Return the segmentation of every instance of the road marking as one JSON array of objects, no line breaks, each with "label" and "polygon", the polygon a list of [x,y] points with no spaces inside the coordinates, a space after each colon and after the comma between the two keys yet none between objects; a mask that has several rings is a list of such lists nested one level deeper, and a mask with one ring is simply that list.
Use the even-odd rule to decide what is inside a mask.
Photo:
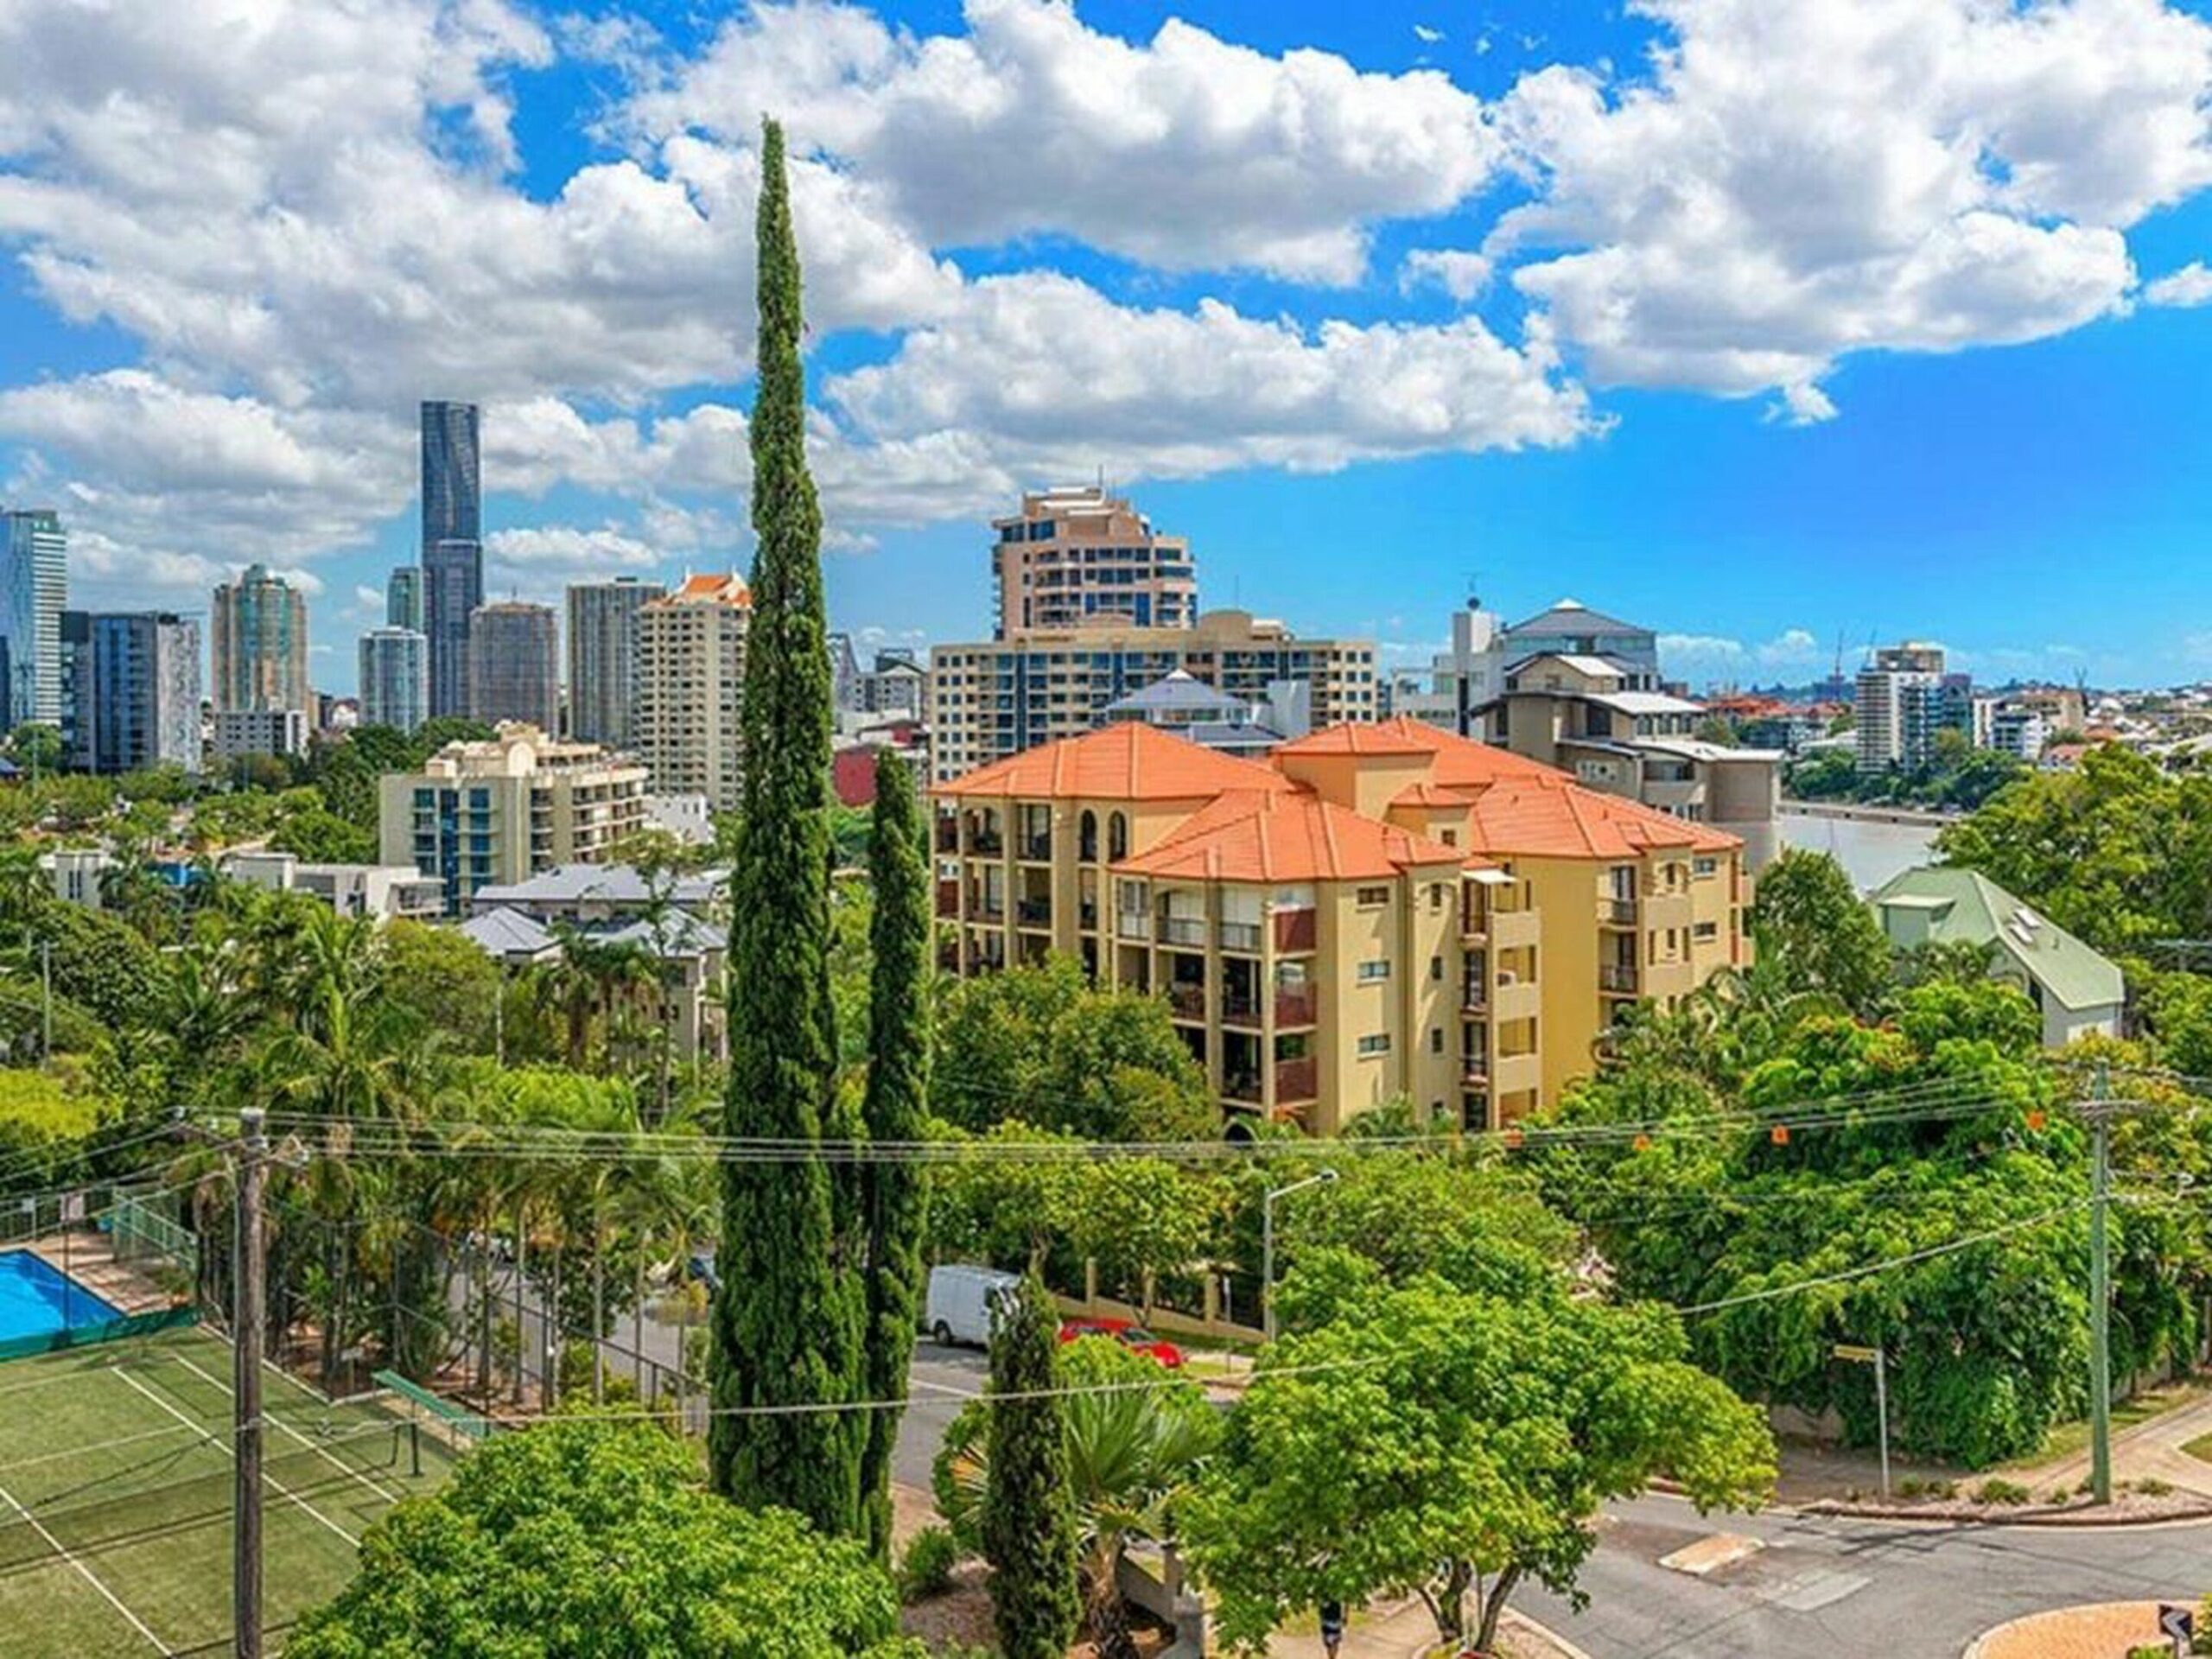
[{"label": "road marking", "polygon": [[[198,1431],[227,1457],[235,1458],[235,1448],[201,1425],[196,1424],[175,1406],[137,1379],[118,1367],[110,1367],[111,1371],[186,1426]],[[262,1478],[269,1486],[356,1548],[361,1541],[327,1516],[264,1470]]]},{"label": "road marking", "polygon": [[1834,1604],[1867,1586],[1872,1581],[1871,1576],[1823,1569],[1770,1586],[1752,1586],[1751,1593],[1759,1600],[1796,1613],[1810,1613]]},{"label": "road marking", "polygon": [[1766,1548],[1763,1541],[1753,1537],[1722,1533],[1703,1537],[1660,1559],[1658,1565],[1664,1568],[1701,1579],[1718,1570],[1746,1559]]},{"label": "road marking", "polygon": [[[396,1503],[401,1501],[400,1496],[385,1488],[361,1470],[336,1457],[326,1447],[305,1435],[281,1419],[264,1412],[269,1421],[302,1444],[315,1451],[327,1462],[375,1492],[388,1503]],[[188,1369],[219,1389],[227,1396],[234,1392],[229,1386],[181,1354],[172,1356]]]},{"label": "road marking", "polygon": [[909,1376],[909,1392],[924,1391],[952,1398],[965,1400],[979,1399],[984,1397],[982,1391],[962,1389]]},{"label": "road marking", "polygon": [[81,1560],[70,1551],[26,1508],[3,1488],[0,1488],[0,1497],[28,1523],[50,1548],[99,1592],[157,1651],[166,1656],[173,1651]]}]

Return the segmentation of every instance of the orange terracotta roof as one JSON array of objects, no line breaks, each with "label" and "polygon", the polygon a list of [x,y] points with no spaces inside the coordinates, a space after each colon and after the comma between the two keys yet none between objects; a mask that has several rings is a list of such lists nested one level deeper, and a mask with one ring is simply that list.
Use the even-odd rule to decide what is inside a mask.
[{"label": "orange terracotta roof", "polygon": [[1351,811],[1304,791],[1241,791],[1224,795],[1198,812],[1160,843],[1112,867],[1116,873],[1171,878],[1271,882],[1389,879],[1408,866],[1466,863],[1465,851]]},{"label": "orange terracotta roof", "polygon": [[1425,779],[1410,785],[1392,798],[1391,806],[1435,809],[1464,808],[1469,802],[1471,793],[1467,790],[1449,788]]},{"label": "orange terracotta roof", "polygon": [[1413,717],[1402,715],[1380,723],[1338,725],[1277,747],[1277,756],[1345,754],[1363,755],[1430,755],[1429,782],[1446,786],[1486,785],[1508,777],[1565,778],[1566,774],[1526,757],[1465,738]]},{"label": "orange terracotta roof", "polygon": [[976,769],[933,790],[935,797],[1032,799],[1081,798],[1112,800],[1205,800],[1230,791],[1289,791],[1295,785],[1264,764],[1224,754],[1141,721],[1117,722],[1077,737],[1057,741]]},{"label": "orange terracotta roof", "polygon": [[748,607],[752,601],[749,588],[744,581],[734,573],[690,575],[674,591],[665,596],[665,601],[713,601]]},{"label": "orange terracotta roof", "polygon": [[1504,779],[1470,797],[1471,844],[1475,849],[1497,856],[1540,856],[1607,860],[1634,858],[1657,849],[1721,852],[1741,848],[1740,838],[1626,799],[1554,779]]}]

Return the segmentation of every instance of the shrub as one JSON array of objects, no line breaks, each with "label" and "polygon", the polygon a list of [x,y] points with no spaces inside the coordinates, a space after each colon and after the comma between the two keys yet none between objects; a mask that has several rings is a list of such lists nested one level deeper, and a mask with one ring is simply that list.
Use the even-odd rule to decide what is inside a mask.
[{"label": "shrub", "polygon": [[2033,1496],[2027,1487],[2003,1478],[1993,1477],[1982,1482],[1974,1493],[1976,1501],[1982,1503],[2012,1506],[2027,1503]]},{"label": "shrub", "polygon": [[2149,1497],[2161,1497],[2171,1494],[2173,1490],[2171,1484],[2164,1480],[2155,1477],[2145,1477],[2133,1482],[2133,1490],[2139,1494]]},{"label": "shrub", "polygon": [[909,1605],[946,1593],[953,1586],[953,1572],[961,1559],[961,1550],[950,1529],[941,1526],[931,1526],[921,1530],[910,1541],[898,1566],[897,1586],[901,1602]]}]

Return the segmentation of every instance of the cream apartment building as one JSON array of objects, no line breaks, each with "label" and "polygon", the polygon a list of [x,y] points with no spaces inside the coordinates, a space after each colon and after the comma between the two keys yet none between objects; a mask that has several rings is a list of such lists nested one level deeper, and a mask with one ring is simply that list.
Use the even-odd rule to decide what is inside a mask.
[{"label": "cream apartment building", "polygon": [[752,601],[747,584],[732,574],[689,576],[674,592],[640,604],[636,612],[638,647],[637,703],[632,728],[634,753],[647,768],[654,792],[664,795],[704,795],[713,810],[734,810],[741,802],[744,766],[743,686]]}]

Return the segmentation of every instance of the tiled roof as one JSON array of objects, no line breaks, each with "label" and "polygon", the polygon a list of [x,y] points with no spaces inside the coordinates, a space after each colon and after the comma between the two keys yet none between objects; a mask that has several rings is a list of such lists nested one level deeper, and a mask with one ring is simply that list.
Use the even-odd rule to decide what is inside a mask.
[{"label": "tiled roof", "polygon": [[749,588],[744,581],[733,573],[689,575],[680,586],[658,603],[712,601],[748,607],[752,601]]},{"label": "tiled roof", "polygon": [[1217,753],[1142,721],[1122,721],[1072,738],[1057,741],[976,769],[932,791],[938,798],[1041,799],[1077,798],[1115,800],[1202,800],[1230,791],[1290,791],[1294,785],[1267,765]]},{"label": "tiled roof", "polygon": [[1490,855],[1611,860],[1635,858],[1660,849],[1721,852],[1741,849],[1739,837],[1679,818],[1631,800],[1586,789],[1554,773],[1548,779],[1502,779],[1485,790],[1469,792],[1471,848]]},{"label": "tiled roof", "polygon": [[1281,756],[1339,754],[1378,755],[1429,755],[1433,757],[1427,781],[1447,788],[1489,785],[1508,777],[1538,777],[1563,780],[1565,774],[1533,760],[1465,738],[1407,715],[1372,724],[1344,724],[1325,729],[1283,746],[1275,752]]},{"label": "tiled roof", "polygon": [[1389,879],[1410,864],[1460,864],[1467,861],[1463,851],[1328,803],[1308,791],[1237,791],[1226,794],[1196,813],[1162,842],[1113,867],[1116,873],[1173,878],[1274,882]]}]

